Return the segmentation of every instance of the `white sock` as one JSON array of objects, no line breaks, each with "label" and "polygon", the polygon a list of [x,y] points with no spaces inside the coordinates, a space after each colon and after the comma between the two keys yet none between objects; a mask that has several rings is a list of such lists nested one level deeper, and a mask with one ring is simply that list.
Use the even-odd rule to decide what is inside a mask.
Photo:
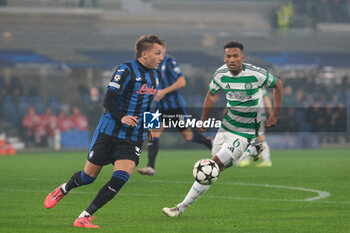
[{"label": "white sock", "polygon": [[90,217],[91,216],[88,212],[84,210],[80,215],[79,218],[86,217]]},{"label": "white sock", "polygon": [[271,162],[270,155],[270,149],[268,144],[265,140],[263,143],[263,146],[266,148],[262,151],[261,155],[264,162]]},{"label": "white sock", "polygon": [[253,155],[257,154],[257,150],[256,150],[255,146],[250,145],[246,150],[247,151],[244,151],[241,157],[242,159],[240,160],[249,160],[249,158]]},{"label": "white sock", "polygon": [[181,203],[177,205],[181,213],[195,201],[207,191],[210,187],[210,185],[202,185],[196,181],[195,181],[190,190],[185,198]]},{"label": "white sock", "polygon": [[243,161],[249,161],[250,163],[250,159],[251,155],[252,155],[257,152],[255,147],[251,146],[249,146],[243,153],[241,157],[235,162],[234,161],[234,165],[240,164]]},{"label": "white sock", "polygon": [[66,194],[67,193],[66,188],[66,183],[62,185],[61,189],[62,189],[64,194]]}]

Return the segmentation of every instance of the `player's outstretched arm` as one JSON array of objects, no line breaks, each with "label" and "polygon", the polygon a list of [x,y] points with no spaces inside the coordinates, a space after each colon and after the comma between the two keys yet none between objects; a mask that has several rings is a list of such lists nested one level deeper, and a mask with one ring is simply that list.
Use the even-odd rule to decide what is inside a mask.
[{"label": "player's outstretched arm", "polygon": [[274,101],[273,114],[269,116],[269,117],[265,124],[266,127],[273,127],[276,125],[277,121],[280,111],[281,104],[282,100],[283,92],[283,84],[281,80],[277,78],[276,79],[276,83],[274,89]]},{"label": "player's outstretched arm", "polygon": [[265,108],[268,114],[268,116],[272,115],[273,114],[272,103],[270,98],[267,94],[265,97],[264,95],[264,100]]}]

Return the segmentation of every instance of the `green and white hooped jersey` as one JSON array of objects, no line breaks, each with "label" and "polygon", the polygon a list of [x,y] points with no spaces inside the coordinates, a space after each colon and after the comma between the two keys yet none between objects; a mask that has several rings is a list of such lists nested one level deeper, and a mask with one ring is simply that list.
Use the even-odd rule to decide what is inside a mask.
[{"label": "green and white hooped jersey", "polygon": [[276,78],[264,69],[254,66],[250,64],[244,63],[241,71],[236,77],[230,72],[226,64],[217,69],[209,86],[210,91],[214,94],[221,90],[225,91],[227,102],[227,112],[222,121],[221,127],[230,132],[253,140],[257,135],[261,120],[260,118],[259,109],[264,107],[262,95],[262,88],[270,87],[274,87],[276,82]]}]

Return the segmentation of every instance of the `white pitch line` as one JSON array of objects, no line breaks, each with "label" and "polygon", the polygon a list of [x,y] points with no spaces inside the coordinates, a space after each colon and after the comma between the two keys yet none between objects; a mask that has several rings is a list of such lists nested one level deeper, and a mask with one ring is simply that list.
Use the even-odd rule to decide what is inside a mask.
[{"label": "white pitch line", "polygon": [[[273,201],[294,202],[309,202],[316,201],[324,203],[343,204],[350,204],[350,202],[344,201],[320,201],[318,200],[326,198],[332,195],[329,192],[318,190],[299,187],[288,186],[265,184],[245,183],[221,182],[214,185],[225,185],[248,186],[264,187],[271,188],[286,189],[317,193],[318,195],[314,197],[303,199],[281,199],[259,198],[238,197],[226,196],[220,196],[206,195],[201,198],[220,199],[247,200]],[[128,196],[153,197],[170,197],[183,198],[185,194],[183,195],[161,194],[149,194],[141,193],[143,194],[131,193],[121,193],[117,195]],[[191,184],[194,182],[188,181],[180,181],[158,180],[133,180],[132,183],[137,182],[162,183],[187,184]],[[32,190],[18,189],[0,188],[0,191],[9,192],[35,192],[48,193],[53,190]],[[73,193],[86,195],[95,194],[95,192],[90,192],[78,191],[72,190]]]},{"label": "white pitch line", "polygon": [[[276,202],[274,201],[285,202],[302,202],[305,200],[291,199],[280,199],[258,198],[239,197],[225,196],[221,196],[205,195],[201,198],[207,199],[205,198],[212,199],[219,199],[240,200],[265,201],[269,201]],[[142,193],[144,194],[134,193],[120,193],[117,195],[121,196],[125,196],[146,197],[157,198],[161,197],[174,198],[184,198],[184,195],[161,194],[148,194]],[[28,193],[42,193],[46,195],[47,194],[53,190],[32,190],[16,189],[4,188],[0,188],[0,191],[7,192],[12,192],[21,193],[19,192]],[[314,203],[318,203],[337,204],[350,204],[350,201],[318,201]],[[73,194],[88,195],[95,195],[97,191],[96,192],[78,191],[73,190],[72,192]],[[188,183],[190,182],[185,182]]]},{"label": "white pitch line", "polygon": [[[313,192],[318,194],[317,196],[310,198],[295,200],[293,201],[313,201],[323,199],[328,197],[332,195],[329,192],[320,190],[311,189],[299,187],[287,186],[278,185],[264,184],[247,183],[243,183],[233,182],[235,183],[229,182],[222,182],[216,184],[225,185],[231,185],[248,186],[265,187],[269,188],[288,189],[302,191],[309,192]],[[165,180],[152,180],[147,182],[151,182],[168,183],[192,183],[194,182],[178,181],[174,181],[176,182]]]},{"label": "white pitch line", "polygon": [[[272,188],[287,189],[303,191],[308,192],[313,192],[318,194],[319,195],[311,198],[307,198],[299,201],[313,201],[323,199],[328,197],[332,195],[329,192],[320,190],[311,189],[299,187],[287,186],[278,185],[264,184],[245,183],[231,183],[235,185],[252,186],[265,187]],[[229,182],[228,184],[230,184]]]}]

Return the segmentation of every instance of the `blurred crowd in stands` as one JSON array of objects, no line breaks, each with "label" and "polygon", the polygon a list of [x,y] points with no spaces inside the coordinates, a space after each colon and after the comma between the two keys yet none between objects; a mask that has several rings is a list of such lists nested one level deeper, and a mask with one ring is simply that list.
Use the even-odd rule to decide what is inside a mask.
[{"label": "blurred crowd in stands", "polygon": [[345,23],[350,22],[350,0],[286,0],[282,0],[280,5],[275,11],[273,15],[272,21],[273,27],[283,31],[287,30],[293,27],[312,27],[316,29],[317,23]]},{"label": "blurred crowd in stands", "polygon": [[[75,147],[82,148],[87,146],[103,110],[100,94],[98,89],[94,87],[89,90],[86,88],[81,88],[81,102],[80,106],[74,105],[66,107],[58,102],[56,96],[49,96],[48,101],[44,101],[37,88],[32,87],[27,90],[23,88],[18,78],[12,77],[9,85],[6,85],[0,77],[0,133],[3,131],[10,135],[17,135],[30,147],[54,147],[55,139],[60,141],[61,146],[66,147]],[[73,134],[68,140],[66,136]]]},{"label": "blurred crowd in stands", "polygon": [[284,80],[284,93],[281,114],[279,121],[279,127],[274,131],[285,132],[318,133],[321,137],[321,141],[327,143],[350,142],[350,128],[347,122],[350,122],[350,76],[341,77],[336,83],[335,80],[322,80],[317,72],[313,71],[302,77]]},{"label": "blurred crowd in stands", "polygon": [[293,4],[295,5],[296,10],[299,14],[303,14],[316,19],[317,22],[350,22],[350,0],[310,0],[306,1],[302,0],[293,0]]},{"label": "blurred crowd in stands", "polygon": [[[104,92],[95,87],[89,88],[83,85],[77,90],[81,99],[78,104],[61,104],[55,96],[48,96],[44,102],[41,91],[34,87],[26,89],[22,87],[20,79],[12,76],[10,84],[6,85],[0,77],[0,135],[3,130],[9,135],[17,135],[30,147],[55,147],[55,140],[59,140],[63,148],[87,148],[103,110],[102,103]],[[350,77],[346,76],[336,79],[320,79],[320,71],[313,70],[301,76],[290,78],[284,78],[282,74],[274,73],[284,81],[284,92],[283,105],[278,127],[271,132],[296,133],[317,133],[321,135],[323,142],[327,143],[350,142],[349,118],[350,94]],[[187,86],[182,93],[189,106],[200,110],[205,95],[206,85],[204,81],[202,87],[204,92],[193,93],[192,85],[199,85],[199,80],[193,83],[189,82]]]},{"label": "blurred crowd in stands", "polygon": [[62,109],[57,115],[53,113],[51,107],[47,107],[45,112],[41,115],[37,114],[34,107],[30,106],[27,112],[24,116],[22,122],[22,126],[24,131],[24,135],[23,135],[28,146],[41,146],[43,147],[48,146],[52,148],[54,147],[55,134],[70,131],[74,129],[80,131],[88,131],[88,124],[86,116],[80,112],[79,108],[76,106],[73,107],[72,114],[68,115]]}]

